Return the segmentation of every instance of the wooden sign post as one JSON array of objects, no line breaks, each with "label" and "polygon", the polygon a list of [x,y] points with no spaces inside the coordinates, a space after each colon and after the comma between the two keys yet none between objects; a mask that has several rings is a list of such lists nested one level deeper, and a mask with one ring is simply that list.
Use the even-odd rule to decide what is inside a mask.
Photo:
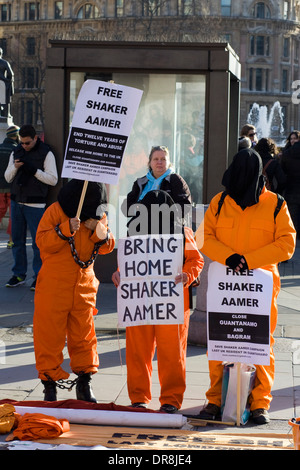
[{"label": "wooden sign post", "polygon": [[88,184],[88,182],[89,181],[85,180],[83,186],[81,195],[77,211],[76,216],[76,217],[80,218],[80,216],[84,200]]}]

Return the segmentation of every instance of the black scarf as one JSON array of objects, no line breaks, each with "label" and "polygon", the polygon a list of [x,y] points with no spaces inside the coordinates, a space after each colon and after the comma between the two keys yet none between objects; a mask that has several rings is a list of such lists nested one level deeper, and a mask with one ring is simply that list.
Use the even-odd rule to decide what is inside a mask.
[{"label": "black scarf", "polygon": [[243,210],[247,207],[257,204],[259,201],[259,197],[264,185],[264,177],[261,170],[263,170],[261,157],[254,149],[250,148],[248,149],[244,149],[240,151],[235,155],[231,164],[225,172],[222,181],[222,185],[225,186],[226,190],[229,195]]},{"label": "black scarf", "polygon": [[[83,222],[90,218],[98,220],[102,218],[103,214],[106,209],[107,199],[106,187],[103,183],[89,182],[87,188],[81,212],[79,219]],[[70,218],[74,218],[76,215],[83,187],[83,181],[73,179],[61,188],[57,198],[60,205],[66,215]]]}]

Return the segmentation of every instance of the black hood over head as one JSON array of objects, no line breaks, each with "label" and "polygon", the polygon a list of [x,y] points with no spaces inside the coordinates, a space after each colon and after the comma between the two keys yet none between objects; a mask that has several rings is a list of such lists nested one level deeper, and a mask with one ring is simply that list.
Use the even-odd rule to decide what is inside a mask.
[{"label": "black hood over head", "polygon": [[136,213],[127,224],[129,236],[155,234],[180,234],[184,232],[184,224],[181,218],[181,208],[178,208],[171,196],[166,192],[162,190],[152,190],[147,193],[141,201],[136,206]]},{"label": "black hood over head", "polygon": [[[103,183],[93,182],[88,182],[87,188],[81,212],[79,219],[83,222],[90,218],[99,220],[101,219],[106,209],[107,199],[106,187]],[[80,180],[73,179],[61,188],[57,198],[60,205],[66,215],[70,218],[74,218],[76,215],[81,195],[84,182]]]},{"label": "black hood over head", "polygon": [[[161,234],[168,233],[172,234],[177,233],[182,233],[183,229],[183,224],[180,217],[180,213],[173,199],[166,191],[160,190],[153,190],[148,192],[140,202],[140,204],[147,208],[148,218],[148,232],[154,234]],[[158,210],[156,212],[153,208],[154,205]]]},{"label": "black hood over head", "polygon": [[264,177],[262,173],[263,168],[260,156],[254,149],[250,148],[248,149],[244,149],[238,152],[234,157],[232,162],[223,175],[222,184],[231,198],[244,210],[247,207],[257,204],[259,201],[259,197],[264,185]]}]

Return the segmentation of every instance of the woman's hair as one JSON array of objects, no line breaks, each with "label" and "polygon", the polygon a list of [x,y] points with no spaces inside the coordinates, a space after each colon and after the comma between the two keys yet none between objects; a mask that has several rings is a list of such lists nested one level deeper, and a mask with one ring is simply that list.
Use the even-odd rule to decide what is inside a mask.
[{"label": "woman's hair", "polygon": [[290,141],[292,135],[296,135],[297,139],[300,139],[300,132],[298,130],[295,130],[291,131],[287,138],[287,142],[291,142]]},{"label": "woman's hair", "polygon": [[268,153],[274,155],[274,156],[277,155],[278,151],[276,143],[271,139],[269,138],[261,138],[257,143],[255,147],[255,150],[260,154],[264,154]]},{"label": "woman's hair", "polygon": [[[164,146],[153,146],[151,149],[149,156],[148,165],[149,170],[150,168],[151,160],[154,152],[157,151],[164,151],[166,155],[169,159],[170,161],[170,156],[169,152],[168,147]],[[171,165],[171,161],[169,164],[169,168]]]},{"label": "woman's hair", "polygon": [[245,136],[247,137],[250,131],[253,130],[255,131],[255,126],[254,126],[250,124],[245,124],[242,128],[240,134],[241,136]]}]

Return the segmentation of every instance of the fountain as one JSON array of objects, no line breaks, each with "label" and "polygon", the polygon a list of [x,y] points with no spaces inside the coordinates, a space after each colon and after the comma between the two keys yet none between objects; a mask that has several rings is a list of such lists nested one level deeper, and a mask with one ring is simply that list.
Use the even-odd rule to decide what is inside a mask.
[{"label": "fountain", "polygon": [[272,106],[269,112],[267,106],[261,106],[257,103],[253,103],[253,104],[247,118],[247,122],[255,126],[257,133],[258,140],[263,137],[270,138],[274,140],[278,146],[284,145],[285,141],[283,122],[284,117],[283,116],[282,108],[279,101],[276,101]]}]

